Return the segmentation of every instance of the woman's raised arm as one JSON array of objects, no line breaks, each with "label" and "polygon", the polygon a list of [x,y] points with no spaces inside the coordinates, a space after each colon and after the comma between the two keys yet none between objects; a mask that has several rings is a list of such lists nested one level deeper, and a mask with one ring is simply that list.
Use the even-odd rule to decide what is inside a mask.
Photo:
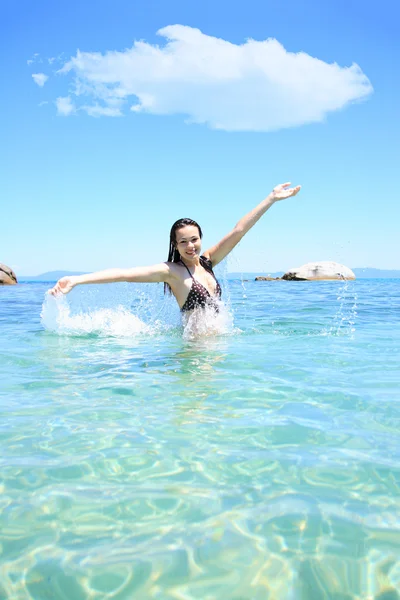
[{"label": "woman's raised arm", "polygon": [[296,195],[300,190],[301,185],[290,189],[290,181],[275,187],[269,195],[255,208],[241,219],[230,233],[229,233],[218,243],[203,254],[209,258],[214,266],[223,260],[227,256],[243,237],[255,224],[268,209],[276,202]]},{"label": "woman's raised arm", "polygon": [[109,269],[88,274],[76,276],[67,276],[60,279],[54,287],[48,292],[53,295],[66,294],[70,292],[75,286],[83,284],[95,284],[119,282],[165,282],[170,283],[171,275],[170,266],[166,263],[161,263],[156,265],[145,267],[139,267],[124,269],[117,268]]}]

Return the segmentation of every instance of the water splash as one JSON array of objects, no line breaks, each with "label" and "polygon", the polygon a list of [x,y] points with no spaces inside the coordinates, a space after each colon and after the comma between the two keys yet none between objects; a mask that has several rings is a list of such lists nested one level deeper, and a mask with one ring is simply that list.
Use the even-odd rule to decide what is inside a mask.
[{"label": "water splash", "polygon": [[224,335],[231,334],[235,331],[233,325],[233,315],[229,310],[222,302],[218,302],[219,308],[218,312],[211,306],[203,308],[199,308],[192,311],[187,315],[183,315],[183,328],[184,326],[183,337],[189,339],[219,335]]},{"label": "water splash", "polygon": [[103,308],[90,310],[76,314],[72,314],[71,308],[66,297],[61,297],[55,298],[47,294],[45,300],[42,306],[41,317],[41,321],[45,329],[65,335],[78,335],[97,334],[115,336],[129,336],[136,335],[140,333],[151,333],[152,329],[136,316],[129,311],[124,307],[120,305],[114,308]]},{"label": "water splash", "polygon": [[233,324],[233,315],[224,303],[219,303],[220,310],[217,314],[213,308],[199,309],[188,315],[181,315],[174,299],[160,295],[153,288],[141,286],[132,286],[117,290],[104,286],[103,288],[91,289],[89,294],[85,291],[67,297],[63,296],[55,297],[46,293],[41,312],[41,320],[43,327],[47,330],[61,335],[78,336],[92,334],[103,336],[128,337],[140,335],[157,335],[174,332],[179,332],[186,339],[230,334],[234,331]]},{"label": "water splash", "polygon": [[333,321],[328,333],[331,335],[353,335],[355,331],[355,324],[357,316],[357,302],[358,298],[352,281],[345,280],[344,284],[340,286],[337,297],[339,304],[338,308],[333,318]]}]

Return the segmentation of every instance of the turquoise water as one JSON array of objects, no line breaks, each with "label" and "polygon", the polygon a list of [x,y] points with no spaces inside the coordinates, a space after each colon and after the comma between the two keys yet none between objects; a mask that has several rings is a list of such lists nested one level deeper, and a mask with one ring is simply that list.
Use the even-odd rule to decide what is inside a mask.
[{"label": "turquoise water", "polygon": [[177,308],[162,299],[161,286],[82,286],[60,301],[44,296],[47,284],[35,283],[0,288],[1,349],[0,354],[0,598],[16,600],[149,599],[394,600],[400,598],[400,385],[400,280],[359,280],[355,282],[229,282],[224,291],[228,309],[215,326],[219,334],[194,337],[181,329]]}]

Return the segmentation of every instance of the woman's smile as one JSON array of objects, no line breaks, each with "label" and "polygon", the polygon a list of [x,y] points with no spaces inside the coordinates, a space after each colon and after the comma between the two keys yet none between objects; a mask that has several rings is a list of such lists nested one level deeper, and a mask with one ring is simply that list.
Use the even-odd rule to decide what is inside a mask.
[{"label": "woman's smile", "polygon": [[196,256],[200,255],[201,245],[201,240],[197,226],[190,226],[180,227],[176,234],[176,245],[179,253],[182,258],[191,259],[195,258]]}]

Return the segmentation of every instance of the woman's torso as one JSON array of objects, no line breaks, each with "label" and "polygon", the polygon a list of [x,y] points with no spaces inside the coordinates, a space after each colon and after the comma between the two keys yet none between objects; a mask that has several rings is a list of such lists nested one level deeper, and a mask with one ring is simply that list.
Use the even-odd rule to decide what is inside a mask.
[{"label": "woman's torso", "polygon": [[168,263],[173,267],[175,274],[174,281],[170,283],[172,291],[182,311],[187,312],[199,307],[212,306],[218,311],[217,301],[221,298],[221,288],[213,272],[211,261],[206,256],[201,256],[199,265],[194,268],[186,266],[183,262],[175,263]]}]

